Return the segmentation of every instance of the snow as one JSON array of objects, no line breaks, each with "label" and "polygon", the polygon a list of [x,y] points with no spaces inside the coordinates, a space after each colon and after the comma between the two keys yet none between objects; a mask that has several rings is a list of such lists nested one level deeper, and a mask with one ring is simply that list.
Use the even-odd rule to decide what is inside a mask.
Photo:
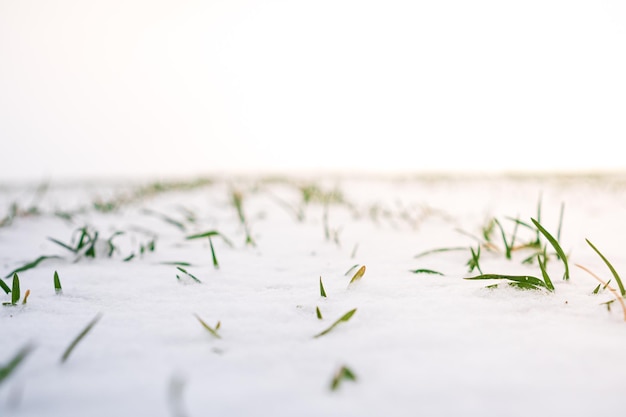
[{"label": "snow", "polygon": [[[598,282],[574,264],[581,264],[608,281],[611,272],[584,240],[590,239],[620,272],[626,263],[623,247],[626,178],[617,175],[568,177],[556,176],[517,177],[357,178],[297,178],[292,180],[219,177],[210,185],[147,195],[106,213],[92,209],[92,202],[130,194],[139,184],[53,184],[35,202],[41,214],[19,216],[0,229],[0,264],[4,275],[41,255],[59,255],[19,274],[22,290],[32,291],[26,305],[0,308],[0,365],[6,365],[22,346],[33,344],[34,350],[0,387],[0,415],[5,416],[274,416],[497,416],[600,415],[617,411],[622,404],[626,324],[617,302],[609,310],[601,304],[614,298],[609,291],[591,294]],[[530,223],[541,198],[541,223],[555,235],[562,203],[564,212],[560,242],[569,257],[571,280],[562,280],[563,263],[552,258],[547,266],[556,291],[523,291],[505,286],[485,289],[496,281],[467,281],[469,250],[414,257],[420,252],[441,247],[474,246],[485,221],[496,216],[510,234],[513,216]],[[105,247],[99,247],[95,258],[78,257],[49,240],[48,236],[70,244],[73,231],[87,224],[106,239],[116,231],[126,232],[113,240],[119,249],[109,258]],[[527,253],[514,253],[511,260],[482,248],[481,267],[484,273],[542,276],[537,265],[521,264]],[[303,206],[304,219],[300,222],[295,213],[302,203],[301,184],[317,184],[322,191],[339,190],[346,203],[328,205],[329,240],[325,237],[324,205],[317,200]],[[1,187],[0,207],[27,207],[33,201],[34,187]],[[230,198],[233,188],[242,191],[244,213],[256,246],[245,244],[245,232]],[[217,236],[211,239],[220,265],[214,269],[208,240],[185,240],[185,236],[216,229],[234,243],[232,248]],[[59,359],[71,341],[99,312],[103,316],[62,365]],[[356,374],[356,381],[343,381],[335,392],[329,389],[334,372],[345,365]],[[364,278],[352,285],[346,272],[355,264],[367,266]],[[354,307],[356,314],[322,337],[313,338]],[[185,269],[203,282],[186,279],[169,261],[191,262]],[[220,321],[219,340],[200,326],[195,313],[211,327]],[[144,210],[148,209],[184,223],[185,231]],[[138,249],[156,236],[156,249],[139,256]],[[58,271],[64,294],[54,294],[53,271]],[[410,273],[419,267],[441,271],[444,276]],[[519,242],[533,237],[530,230],[519,229]],[[72,222],[53,215],[59,211],[73,213]],[[195,223],[184,219],[188,210],[196,215]],[[328,297],[320,297],[320,276]],[[500,246],[502,241],[496,232],[492,241]],[[323,320],[316,319],[316,306],[322,311]],[[133,251],[137,257],[122,262]]]}]

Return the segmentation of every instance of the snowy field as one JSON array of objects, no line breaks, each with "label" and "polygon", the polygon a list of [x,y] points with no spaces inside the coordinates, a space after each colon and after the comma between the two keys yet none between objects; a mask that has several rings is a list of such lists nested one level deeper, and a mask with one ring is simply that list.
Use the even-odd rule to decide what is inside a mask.
[{"label": "snowy field", "polygon": [[[4,305],[0,309],[0,416],[38,417],[99,416],[285,416],[581,416],[614,414],[623,408],[626,329],[617,280],[587,238],[621,274],[626,270],[626,176],[536,177],[445,177],[396,180],[379,178],[265,179],[241,178],[154,184],[51,184],[47,187],[0,187],[0,264],[4,283],[12,289],[17,268],[21,297],[12,305],[12,293],[0,292]],[[525,290],[509,285],[514,279],[466,280],[484,274],[531,276],[541,280]],[[535,219],[567,255],[565,261],[531,219]],[[549,280],[544,279],[538,260],[545,259]],[[68,350],[73,341],[95,319],[89,331]],[[597,274],[607,287],[577,264]],[[63,290],[55,290],[54,271]],[[441,247],[455,250],[424,253]],[[365,265],[361,279],[356,272]]]}]

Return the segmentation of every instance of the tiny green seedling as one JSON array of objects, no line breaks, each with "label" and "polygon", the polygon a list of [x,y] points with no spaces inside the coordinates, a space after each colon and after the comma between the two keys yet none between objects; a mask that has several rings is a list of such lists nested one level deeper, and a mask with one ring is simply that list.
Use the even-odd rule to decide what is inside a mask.
[{"label": "tiny green seedling", "polygon": [[336,326],[343,322],[348,322],[355,313],[357,309],[356,308],[346,313],[332,324],[330,327],[318,334],[313,337],[317,338],[325,335],[332,331]]},{"label": "tiny green seedling", "polygon": [[204,232],[187,236],[185,239],[188,240],[193,240],[206,238],[210,238],[216,236],[220,237],[229,247],[233,247],[234,245],[233,244],[226,236],[219,232],[215,230],[210,230],[205,232]]},{"label": "tiny green seedling", "polygon": [[324,288],[321,276],[320,277],[319,281],[320,289],[320,296],[326,298],[327,296],[327,295]]},{"label": "tiny green seedling", "polygon": [[213,264],[215,269],[219,269],[219,264],[217,259],[212,241],[210,236],[208,237],[212,258]]},{"label": "tiny green seedling", "polygon": [[316,315],[319,320],[322,320],[323,318],[322,314],[318,306],[316,306]]},{"label": "tiny green seedling", "polygon": [[54,272],[53,280],[55,292],[57,295],[61,295],[63,293],[61,284],[59,276],[57,271]]},{"label": "tiny green seedling", "polygon": [[10,287],[5,283],[3,279],[0,279],[0,288],[6,293],[4,294],[9,294],[11,291]]},{"label": "tiny green seedling", "polygon": [[251,236],[249,228],[243,209],[243,194],[239,191],[233,191],[231,195],[233,204],[236,209],[240,222],[244,228],[245,233],[246,237],[246,242],[245,240],[246,245],[256,246],[256,244]]},{"label": "tiny green seedling", "polygon": [[350,285],[357,282],[362,278],[365,273],[366,269],[365,265],[362,265],[352,278],[349,283],[349,285]]},{"label": "tiny green seedling", "polygon": [[73,351],[83,338],[88,334],[101,318],[103,314],[98,313],[88,324],[76,337],[70,344],[66,349],[60,359],[61,364],[65,363]]},{"label": "tiny green seedling", "polygon": [[479,244],[475,252],[471,246],[470,249],[471,253],[471,257],[469,261],[467,263],[469,270],[468,272],[470,273],[474,271],[474,269],[477,269],[480,274],[484,274],[483,273],[480,267],[479,261],[481,252],[480,253],[481,248]]},{"label": "tiny green seedling", "polygon": [[20,293],[20,285],[19,278],[17,273],[13,273],[12,287],[10,292],[11,294],[11,300],[12,301],[3,303],[4,306],[15,306],[19,303],[21,294]]},{"label": "tiny green seedling", "polygon": [[221,322],[219,320],[217,323],[215,327],[216,328],[212,328],[196,314],[193,314],[196,318],[205,329],[213,336],[219,339],[221,339],[221,337],[217,332],[221,326]]},{"label": "tiny green seedling", "polygon": [[357,380],[356,376],[352,370],[346,366],[341,366],[335,373],[331,381],[330,388],[332,392],[338,389],[343,381],[355,381]]},{"label": "tiny green seedling", "polygon": [[10,376],[25,359],[34,349],[34,347],[30,345],[26,345],[20,349],[6,365],[0,366],[0,385],[10,377]]}]

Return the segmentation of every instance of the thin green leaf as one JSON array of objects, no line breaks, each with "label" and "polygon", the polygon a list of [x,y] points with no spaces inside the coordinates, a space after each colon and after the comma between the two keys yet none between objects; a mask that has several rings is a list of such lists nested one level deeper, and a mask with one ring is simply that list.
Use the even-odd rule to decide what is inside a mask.
[{"label": "thin green leaf", "polygon": [[188,267],[193,266],[192,264],[188,262],[178,261],[167,261],[165,262],[160,262],[160,264],[165,265],[182,266],[186,266]]},{"label": "thin green leaf", "polygon": [[327,296],[323,285],[321,275],[319,280],[320,288],[320,293],[321,297],[322,297],[326,298]]},{"label": "thin green leaf", "polygon": [[501,233],[502,238],[504,246],[505,246],[505,255],[507,259],[511,259],[511,249],[512,245],[508,243],[505,232],[500,222],[496,219],[494,219],[494,222],[498,227]]},{"label": "thin green leaf", "polygon": [[101,313],[98,313],[88,324],[77,336],[70,344],[66,349],[60,359],[61,364],[65,363],[75,348],[80,342],[92,329],[97,323],[101,319],[102,315]]},{"label": "thin green leaf", "polygon": [[586,240],[586,241],[591,248],[598,254],[605,263],[610,270],[619,287],[622,296],[626,296],[626,291],[622,282],[622,281],[614,267],[612,265],[604,255],[587,239]]},{"label": "thin green leaf", "polygon": [[55,293],[59,295],[62,294],[62,288],[59,276],[56,270],[54,273],[53,281],[54,283]]},{"label": "thin green leaf", "polygon": [[366,270],[366,268],[364,264],[355,274],[351,280],[350,279],[349,285],[354,283],[360,280],[363,276]]},{"label": "thin green leaf", "polygon": [[43,261],[49,259],[54,259],[61,258],[58,256],[40,256],[40,257],[12,271],[5,276],[5,278],[9,278],[9,277],[13,276],[13,274],[25,271],[36,267]]},{"label": "thin green leaf", "polygon": [[[192,274],[190,273],[186,270],[179,266],[177,266],[177,269],[185,274],[192,279],[198,283],[201,283],[201,280],[200,280]],[[180,279],[178,276],[178,275],[176,276]]]},{"label": "thin green leaf", "polygon": [[359,264],[356,264],[354,265],[347,271],[346,272],[344,275],[344,276],[348,276],[351,273],[357,268],[359,267]]},{"label": "thin green leaf", "polygon": [[217,259],[212,241],[210,235],[208,238],[210,246],[210,250],[211,250],[213,264],[215,269],[219,269],[219,264]]},{"label": "thin green leaf", "polygon": [[542,233],[554,248],[557,254],[563,262],[565,269],[563,280],[569,280],[569,269],[567,257],[562,249],[560,245],[554,237],[536,220],[531,218],[531,220],[535,226],[538,230],[538,231]]},{"label": "thin green leaf", "polygon": [[334,375],[331,381],[330,388],[332,392],[338,389],[343,380],[355,381],[357,380],[356,376],[352,370],[345,366],[342,366]]},{"label": "thin green leaf", "polygon": [[77,249],[70,246],[54,238],[50,237],[47,238],[47,239],[56,244],[73,253],[77,253]]},{"label": "thin green leaf", "polygon": [[547,272],[545,262],[545,254],[544,257],[544,261],[542,261],[541,256],[537,254],[537,260],[539,264],[545,284],[546,288],[551,291],[554,291],[554,287],[552,282]]},{"label": "thin green leaf", "polygon": [[322,320],[323,318],[322,314],[318,306],[316,306],[316,315],[319,320]]},{"label": "thin green leaf", "polygon": [[0,366],[0,385],[6,380],[10,377],[10,376],[15,370],[34,349],[34,347],[30,345],[26,345],[19,350],[16,354],[6,365]]},{"label": "thin green leaf", "polygon": [[221,324],[219,321],[218,324],[215,329],[212,328],[205,322],[196,314],[193,314],[200,323],[210,334],[219,339],[221,339],[221,337],[217,332]]},{"label": "thin green leaf", "polygon": [[0,279],[0,288],[7,294],[9,294],[11,292],[10,287],[3,281],[5,280]]},{"label": "thin green leaf", "polygon": [[444,276],[444,274],[438,271],[427,269],[417,269],[409,271],[415,274],[428,274]]},{"label": "thin green leaf", "polygon": [[439,248],[425,251],[418,254],[414,256],[414,260],[415,259],[428,255],[436,253],[439,253],[453,251],[467,250],[467,247],[447,247],[445,248]]},{"label": "thin green leaf", "polygon": [[357,310],[356,308],[346,313],[325,330],[318,334],[313,337],[317,338],[322,336],[325,335],[331,331],[338,325],[343,322],[345,322],[349,321],[352,316],[354,315]]},{"label": "thin green leaf", "polygon": [[221,233],[215,230],[211,230],[209,231],[197,234],[190,235],[185,238],[187,240],[192,240],[205,238],[209,238],[213,236],[219,236],[229,247],[233,247],[234,246],[232,242],[226,237]]},{"label": "thin green leaf", "polygon": [[545,288],[547,288],[546,284],[541,279],[531,276],[517,276],[511,275],[489,274],[483,274],[478,276],[463,278],[469,280],[488,280],[492,279],[507,280],[524,284],[528,284]]},{"label": "thin green leaf", "polygon": [[20,299],[21,294],[20,293],[20,285],[19,278],[17,273],[16,272],[13,276],[12,284],[11,299],[11,303],[14,305],[18,304]]}]

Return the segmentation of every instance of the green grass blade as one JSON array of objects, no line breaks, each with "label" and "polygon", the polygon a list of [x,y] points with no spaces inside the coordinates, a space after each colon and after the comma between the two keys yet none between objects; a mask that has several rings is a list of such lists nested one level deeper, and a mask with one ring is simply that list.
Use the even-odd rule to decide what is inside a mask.
[{"label": "green grass blade", "polygon": [[20,291],[20,285],[19,278],[17,273],[16,272],[13,276],[12,284],[11,299],[11,304],[15,305],[19,303],[20,297],[21,296]]},{"label": "green grass blade", "polygon": [[323,318],[322,314],[318,306],[316,306],[316,315],[319,320],[322,320]]},{"label": "green grass blade", "polygon": [[6,365],[0,366],[0,385],[6,380],[10,377],[10,376],[15,370],[34,349],[34,347],[30,345],[26,345],[20,349],[17,353]]},{"label": "green grass blade", "polygon": [[[176,268],[198,283],[202,283],[202,281],[200,280],[195,276],[183,268],[179,266],[176,267]],[[179,278],[177,274],[177,278]]]},{"label": "green grass blade", "polygon": [[25,271],[36,267],[43,261],[49,259],[57,259],[61,257],[57,256],[41,256],[36,259],[12,271],[5,276],[5,278],[9,278],[9,277],[13,276],[13,274]]},{"label": "green grass blade", "polygon": [[321,297],[322,297],[326,298],[327,296],[323,285],[321,275],[319,280],[320,288],[320,293]]},{"label": "green grass blade", "polygon": [[88,324],[77,336],[70,344],[66,349],[60,359],[61,364],[65,363],[73,351],[83,338],[88,334],[101,318],[103,314],[98,313]]},{"label": "green grass blade", "polygon": [[539,264],[545,284],[546,284],[546,288],[551,291],[554,291],[554,286],[546,270],[545,258],[544,256],[544,261],[542,261],[541,256],[537,254],[537,260]]},{"label": "green grass blade", "polygon": [[215,230],[209,230],[209,231],[196,234],[190,235],[185,238],[187,240],[192,240],[206,238],[210,238],[214,236],[219,236],[229,247],[233,247],[234,246],[232,242],[225,236],[219,232]]},{"label": "green grass blade", "polygon": [[54,283],[55,293],[60,295],[61,293],[62,295],[62,288],[59,276],[57,270],[56,272],[55,270],[53,279]]},{"label": "green grass blade", "polygon": [[221,323],[218,322],[218,324],[215,329],[212,328],[196,314],[193,314],[196,318],[205,329],[213,336],[221,340],[221,336],[217,333],[218,328],[219,328]]},{"label": "green grass blade", "polygon": [[585,239],[588,244],[601,258],[605,263],[610,270],[619,287],[620,292],[622,296],[626,296],[626,291],[622,282],[622,281],[614,267],[612,265],[604,255],[587,239]]},{"label": "green grass blade", "polygon": [[165,262],[160,262],[161,265],[167,265],[180,266],[184,266],[189,267],[194,265],[188,262],[178,261],[167,261]]},{"label": "green grass blade", "polygon": [[356,376],[352,370],[345,366],[342,366],[334,375],[331,381],[330,389],[333,391],[337,390],[341,384],[343,380],[355,381],[357,380]]},{"label": "green grass blade", "polygon": [[505,246],[505,255],[507,259],[511,259],[511,244],[508,243],[505,232],[500,222],[496,219],[494,219],[494,222],[498,227],[501,233],[502,238],[504,246]]},{"label": "green grass blade", "polygon": [[346,272],[344,275],[344,276],[348,276],[351,273],[357,268],[359,267],[359,264],[356,264],[354,265],[347,271]]},{"label": "green grass blade", "polygon": [[453,251],[467,250],[467,247],[447,247],[445,248],[440,248],[428,250],[420,253],[414,256],[414,260],[415,259],[428,255],[436,253],[439,253]]},{"label": "green grass blade", "polygon": [[52,242],[56,244],[73,253],[77,253],[77,249],[70,246],[54,238],[48,237],[47,239]]},{"label": "green grass blade", "polygon": [[427,274],[444,276],[444,274],[438,271],[433,270],[429,269],[417,269],[409,271],[415,274]]},{"label": "green grass blade", "polygon": [[541,234],[543,234],[553,247],[560,258],[563,262],[565,269],[563,280],[569,280],[569,269],[567,257],[561,247],[557,240],[535,219],[530,219]]},{"label": "green grass blade", "polygon": [[313,337],[317,338],[325,335],[332,331],[336,326],[343,322],[345,322],[349,321],[352,316],[354,315],[357,310],[356,308],[346,313],[325,330],[318,334]]},{"label": "green grass blade", "polygon": [[219,269],[219,264],[217,259],[212,241],[210,235],[208,238],[209,241],[212,258],[213,264],[215,269]]},{"label": "green grass blade", "polygon": [[528,284],[545,288],[547,288],[546,284],[541,279],[531,276],[516,276],[512,275],[490,274],[483,274],[478,276],[465,278],[463,279],[470,280],[481,280],[500,279],[507,280],[524,284]]},{"label": "green grass blade", "polygon": [[0,279],[0,288],[6,293],[4,294],[9,294],[11,291],[10,287],[5,283],[3,279]]}]

